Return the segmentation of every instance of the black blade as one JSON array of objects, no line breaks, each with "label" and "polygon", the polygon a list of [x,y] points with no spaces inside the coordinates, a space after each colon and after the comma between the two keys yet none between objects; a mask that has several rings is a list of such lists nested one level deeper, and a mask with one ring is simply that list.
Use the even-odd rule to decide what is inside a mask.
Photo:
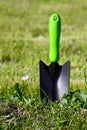
[{"label": "black blade", "polygon": [[56,62],[49,64],[51,65],[44,65],[46,64],[42,61],[41,60],[39,64],[40,70],[40,89],[41,99],[47,98],[45,99],[51,99],[52,101],[59,100],[59,102],[64,94],[68,94],[69,87],[70,75],[70,62],[68,61],[62,66],[61,67],[58,63],[54,63]]},{"label": "black blade", "polygon": [[40,68],[40,91],[41,97],[42,99],[47,98],[51,97],[49,98],[53,99],[53,84],[52,79],[49,73],[49,67],[48,66],[43,63],[45,62],[40,61],[40,66],[39,64]]},{"label": "black blade", "polygon": [[42,99],[47,98],[49,98],[54,101],[55,100],[56,100],[55,96],[55,92],[56,88],[55,89],[56,83],[56,82],[60,74],[61,69],[62,67],[57,64],[59,63],[51,63],[49,66],[45,65],[46,64],[42,61],[40,61],[39,65],[40,63],[39,67],[40,65],[40,91],[41,97]]},{"label": "black blade", "polygon": [[61,100],[64,94],[68,94],[69,90],[70,76],[70,61],[67,61],[62,67],[60,74],[56,82],[56,88],[55,95],[56,99]]}]

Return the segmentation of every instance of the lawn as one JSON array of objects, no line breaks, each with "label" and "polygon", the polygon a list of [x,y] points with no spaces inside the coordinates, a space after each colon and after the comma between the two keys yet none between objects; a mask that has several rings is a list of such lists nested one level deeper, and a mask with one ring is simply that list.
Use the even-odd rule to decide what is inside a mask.
[{"label": "lawn", "polygon": [[[0,129],[3,130],[63,130],[87,130],[87,97],[85,102],[80,100],[76,97],[78,94],[77,90],[81,90],[83,93],[83,97],[87,96],[87,36],[87,1],[85,0],[31,0],[1,0],[0,3]],[[39,88],[40,90],[39,81],[39,61],[42,60],[47,64],[50,64],[49,57],[49,41],[48,24],[50,15],[55,12],[59,14],[61,18],[62,24],[60,43],[60,57],[59,64],[63,65],[67,60],[71,60],[70,84],[70,91],[76,91],[76,95],[72,96],[72,95],[67,98],[65,97],[63,103],[59,103],[57,100],[54,104],[50,101],[46,104],[44,100],[43,104],[40,99],[40,95]],[[27,80],[23,80],[23,76],[29,76]]]}]

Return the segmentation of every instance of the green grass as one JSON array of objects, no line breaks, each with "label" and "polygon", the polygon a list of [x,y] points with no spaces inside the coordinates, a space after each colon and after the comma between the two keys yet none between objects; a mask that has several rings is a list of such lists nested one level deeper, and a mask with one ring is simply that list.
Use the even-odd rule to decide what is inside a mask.
[{"label": "green grass", "polygon": [[[40,100],[39,83],[39,60],[43,60],[46,64],[50,64],[49,57],[49,44],[48,23],[49,17],[52,13],[56,12],[61,16],[62,24],[62,30],[60,41],[60,58],[59,63],[64,64],[67,60],[71,60],[71,68],[70,87],[70,91],[74,91],[79,89],[84,90],[87,94],[87,1],[85,0],[54,0],[31,0],[33,1],[27,0],[1,0],[0,3],[0,130],[26,130],[30,129],[41,130],[72,130],[87,130],[87,106],[85,102],[77,99],[76,95],[70,99],[67,97],[64,98],[64,102],[69,101],[63,104],[57,102],[53,103],[49,101],[47,105],[44,100],[43,104]],[[22,77],[27,75],[31,77],[26,81],[22,81]],[[20,92],[18,90],[16,87],[14,87],[18,84]]]}]

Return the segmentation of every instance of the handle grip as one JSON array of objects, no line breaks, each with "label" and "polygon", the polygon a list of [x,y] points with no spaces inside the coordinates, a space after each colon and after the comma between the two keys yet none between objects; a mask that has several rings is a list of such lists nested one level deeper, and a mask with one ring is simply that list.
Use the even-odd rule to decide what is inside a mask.
[{"label": "handle grip", "polygon": [[61,27],[61,20],[59,15],[57,14],[53,14],[50,16],[49,23],[49,30],[50,44],[49,58],[51,62],[57,62],[59,59],[59,43],[60,39]]}]

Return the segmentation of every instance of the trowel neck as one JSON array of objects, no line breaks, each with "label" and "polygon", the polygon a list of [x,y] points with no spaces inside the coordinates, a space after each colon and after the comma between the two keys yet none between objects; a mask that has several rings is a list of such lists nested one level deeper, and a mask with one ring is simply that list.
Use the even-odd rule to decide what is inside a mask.
[{"label": "trowel neck", "polygon": [[56,62],[51,62],[50,67],[50,73],[53,79],[55,79],[59,77],[61,70],[62,66],[61,66]]}]

